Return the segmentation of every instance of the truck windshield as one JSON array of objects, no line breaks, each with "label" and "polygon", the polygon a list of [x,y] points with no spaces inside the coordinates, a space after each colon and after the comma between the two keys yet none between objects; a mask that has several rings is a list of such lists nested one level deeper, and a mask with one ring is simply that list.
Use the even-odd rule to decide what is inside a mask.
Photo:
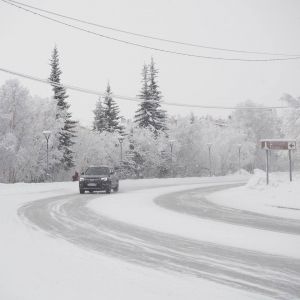
[{"label": "truck windshield", "polygon": [[86,170],[85,175],[109,175],[110,171],[108,167],[91,167]]}]

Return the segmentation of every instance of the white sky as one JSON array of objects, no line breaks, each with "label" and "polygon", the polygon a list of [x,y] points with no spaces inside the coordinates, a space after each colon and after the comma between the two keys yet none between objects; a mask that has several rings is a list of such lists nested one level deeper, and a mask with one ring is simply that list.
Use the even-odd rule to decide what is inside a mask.
[{"label": "white sky", "polygon": [[[130,96],[135,96],[139,93],[142,65],[153,57],[159,69],[159,83],[165,101],[209,105],[233,105],[248,99],[267,105],[280,104],[278,100],[284,92],[300,97],[300,60],[281,62],[223,62],[184,57],[152,51],[118,43],[70,29],[12,7],[0,1],[0,67],[44,78],[49,76],[50,68],[48,64],[53,47],[56,43],[60,54],[63,82],[104,92],[108,79],[114,93]],[[183,1],[157,0],[146,1],[140,0],[113,0],[105,1],[93,0],[77,1],[55,0],[19,0],[28,4],[97,23],[130,31],[171,39],[219,47],[257,51],[281,52],[300,54],[300,1],[296,0],[187,0]],[[69,91],[71,108],[74,117],[86,125],[91,124],[95,102],[98,97]],[[91,28],[100,33],[174,51],[184,51],[201,55],[242,57],[237,54],[231,54],[185,47],[135,38],[98,28]],[[51,96],[50,89],[43,84],[24,79],[20,79],[24,86],[30,89],[31,93],[46,97]],[[132,118],[137,107],[136,103],[118,100],[123,116]],[[170,114],[189,114],[191,109],[169,107],[165,107]],[[13,76],[0,72],[0,85]],[[198,109],[193,111],[198,116],[209,112]],[[218,110],[215,115],[223,113]]]}]

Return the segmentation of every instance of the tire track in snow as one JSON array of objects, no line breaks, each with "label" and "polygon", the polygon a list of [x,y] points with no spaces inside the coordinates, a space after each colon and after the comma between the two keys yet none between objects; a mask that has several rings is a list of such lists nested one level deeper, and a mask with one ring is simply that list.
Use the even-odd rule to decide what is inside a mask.
[{"label": "tire track in snow", "polygon": [[[93,251],[143,266],[169,272],[176,272],[202,278],[233,287],[249,291],[261,295],[269,296],[275,299],[298,299],[300,288],[300,261],[286,257],[282,257],[205,242],[198,241],[174,235],[167,234],[124,223],[98,214],[87,207],[87,203],[93,199],[99,198],[99,195],[77,195],[61,196],[31,202],[21,207],[18,211],[19,216],[28,224],[39,230],[43,230],[52,236],[62,238],[74,244]],[[210,188],[211,192],[221,187]],[[171,194],[172,199],[176,194]],[[199,189],[206,191],[207,188]]]},{"label": "tire track in snow", "polygon": [[211,186],[209,187],[167,194],[159,197],[154,200],[156,204],[165,208],[179,212],[195,216],[204,219],[209,219],[214,221],[225,222],[230,224],[266,230],[297,235],[300,235],[300,221],[298,220],[266,215],[239,209],[232,208],[213,203],[206,199],[206,195],[226,188],[226,185],[217,187]]}]

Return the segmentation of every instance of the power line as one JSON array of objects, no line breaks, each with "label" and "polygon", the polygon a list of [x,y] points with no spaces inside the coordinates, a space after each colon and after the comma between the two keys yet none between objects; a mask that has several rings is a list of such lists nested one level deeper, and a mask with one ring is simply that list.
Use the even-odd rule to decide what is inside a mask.
[{"label": "power line", "polygon": [[[251,107],[241,106],[210,106],[194,104],[183,104],[183,103],[160,101],[164,105],[180,107],[196,108],[209,109],[232,110],[261,110],[284,109],[292,109],[300,107],[279,106],[257,107],[259,106],[254,107],[250,106]],[[0,71],[13,75],[36,81],[50,85],[54,85],[58,87],[64,87],[71,90],[77,91],[88,94],[104,97],[107,94],[104,92],[97,91],[66,84],[61,84],[54,82],[50,80],[37,77],[26,74],[13,71],[0,67]],[[124,100],[129,101],[141,103],[142,99],[134,97],[125,96],[116,94],[112,94],[113,97],[120,100]]]},{"label": "power line", "polygon": [[89,25],[105,29],[130,35],[159,41],[164,42],[181,45],[194,47],[198,48],[229,52],[237,53],[252,54],[261,55],[284,56],[291,57],[300,56],[300,54],[292,54],[280,53],[257,51],[240,50],[234,49],[225,48],[208,46],[207,45],[191,43],[178,41],[169,39],[161,38],[149,35],[142,34],[129,31],[118,28],[103,25],[73,17],[62,14],[52,11],[43,9],[33,6],[20,2],[12,0],[6,0],[6,1],[36,10],[63,18]]},{"label": "power line", "polygon": [[222,57],[206,56],[193,54],[181,52],[152,47],[141,44],[136,43],[108,36],[80,27],[66,23],[61,21],[44,15],[33,11],[15,4],[11,2],[4,0],[0,0],[10,5],[16,7],[20,9],[49,20],[66,26],[80,31],[94,35],[100,37],[118,42],[129,45],[138,47],[152,50],[160,52],[172,54],[184,56],[198,58],[213,60],[224,61],[228,61],[251,62],[263,62],[278,61],[295,60],[300,59],[300,56],[293,57],[277,58],[255,59],[230,58]]}]

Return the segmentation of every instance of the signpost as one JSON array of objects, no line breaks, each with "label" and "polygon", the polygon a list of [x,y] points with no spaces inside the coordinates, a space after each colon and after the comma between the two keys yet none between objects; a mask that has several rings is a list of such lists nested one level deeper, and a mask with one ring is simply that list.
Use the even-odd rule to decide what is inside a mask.
[{"label": "signpost", "polygon": [[296,148],[296,141],[294,140],[289,140],[277,139],[279,140],[271,139],[267,139],[265,140],[261,140],[261,145],[263,149],[270,150],[295,150]]},{"label": "signpost", "polygon": [[266,150],[266,183],[268,186],[269,182],[269,155],[271,150],[288,150],[289,162],[289,173],[290,181],[292,181],[292,150],[296,150],[296,140],[278,139],[263,139],[265,140],[261,140],[261,148],[265,150]]}]

